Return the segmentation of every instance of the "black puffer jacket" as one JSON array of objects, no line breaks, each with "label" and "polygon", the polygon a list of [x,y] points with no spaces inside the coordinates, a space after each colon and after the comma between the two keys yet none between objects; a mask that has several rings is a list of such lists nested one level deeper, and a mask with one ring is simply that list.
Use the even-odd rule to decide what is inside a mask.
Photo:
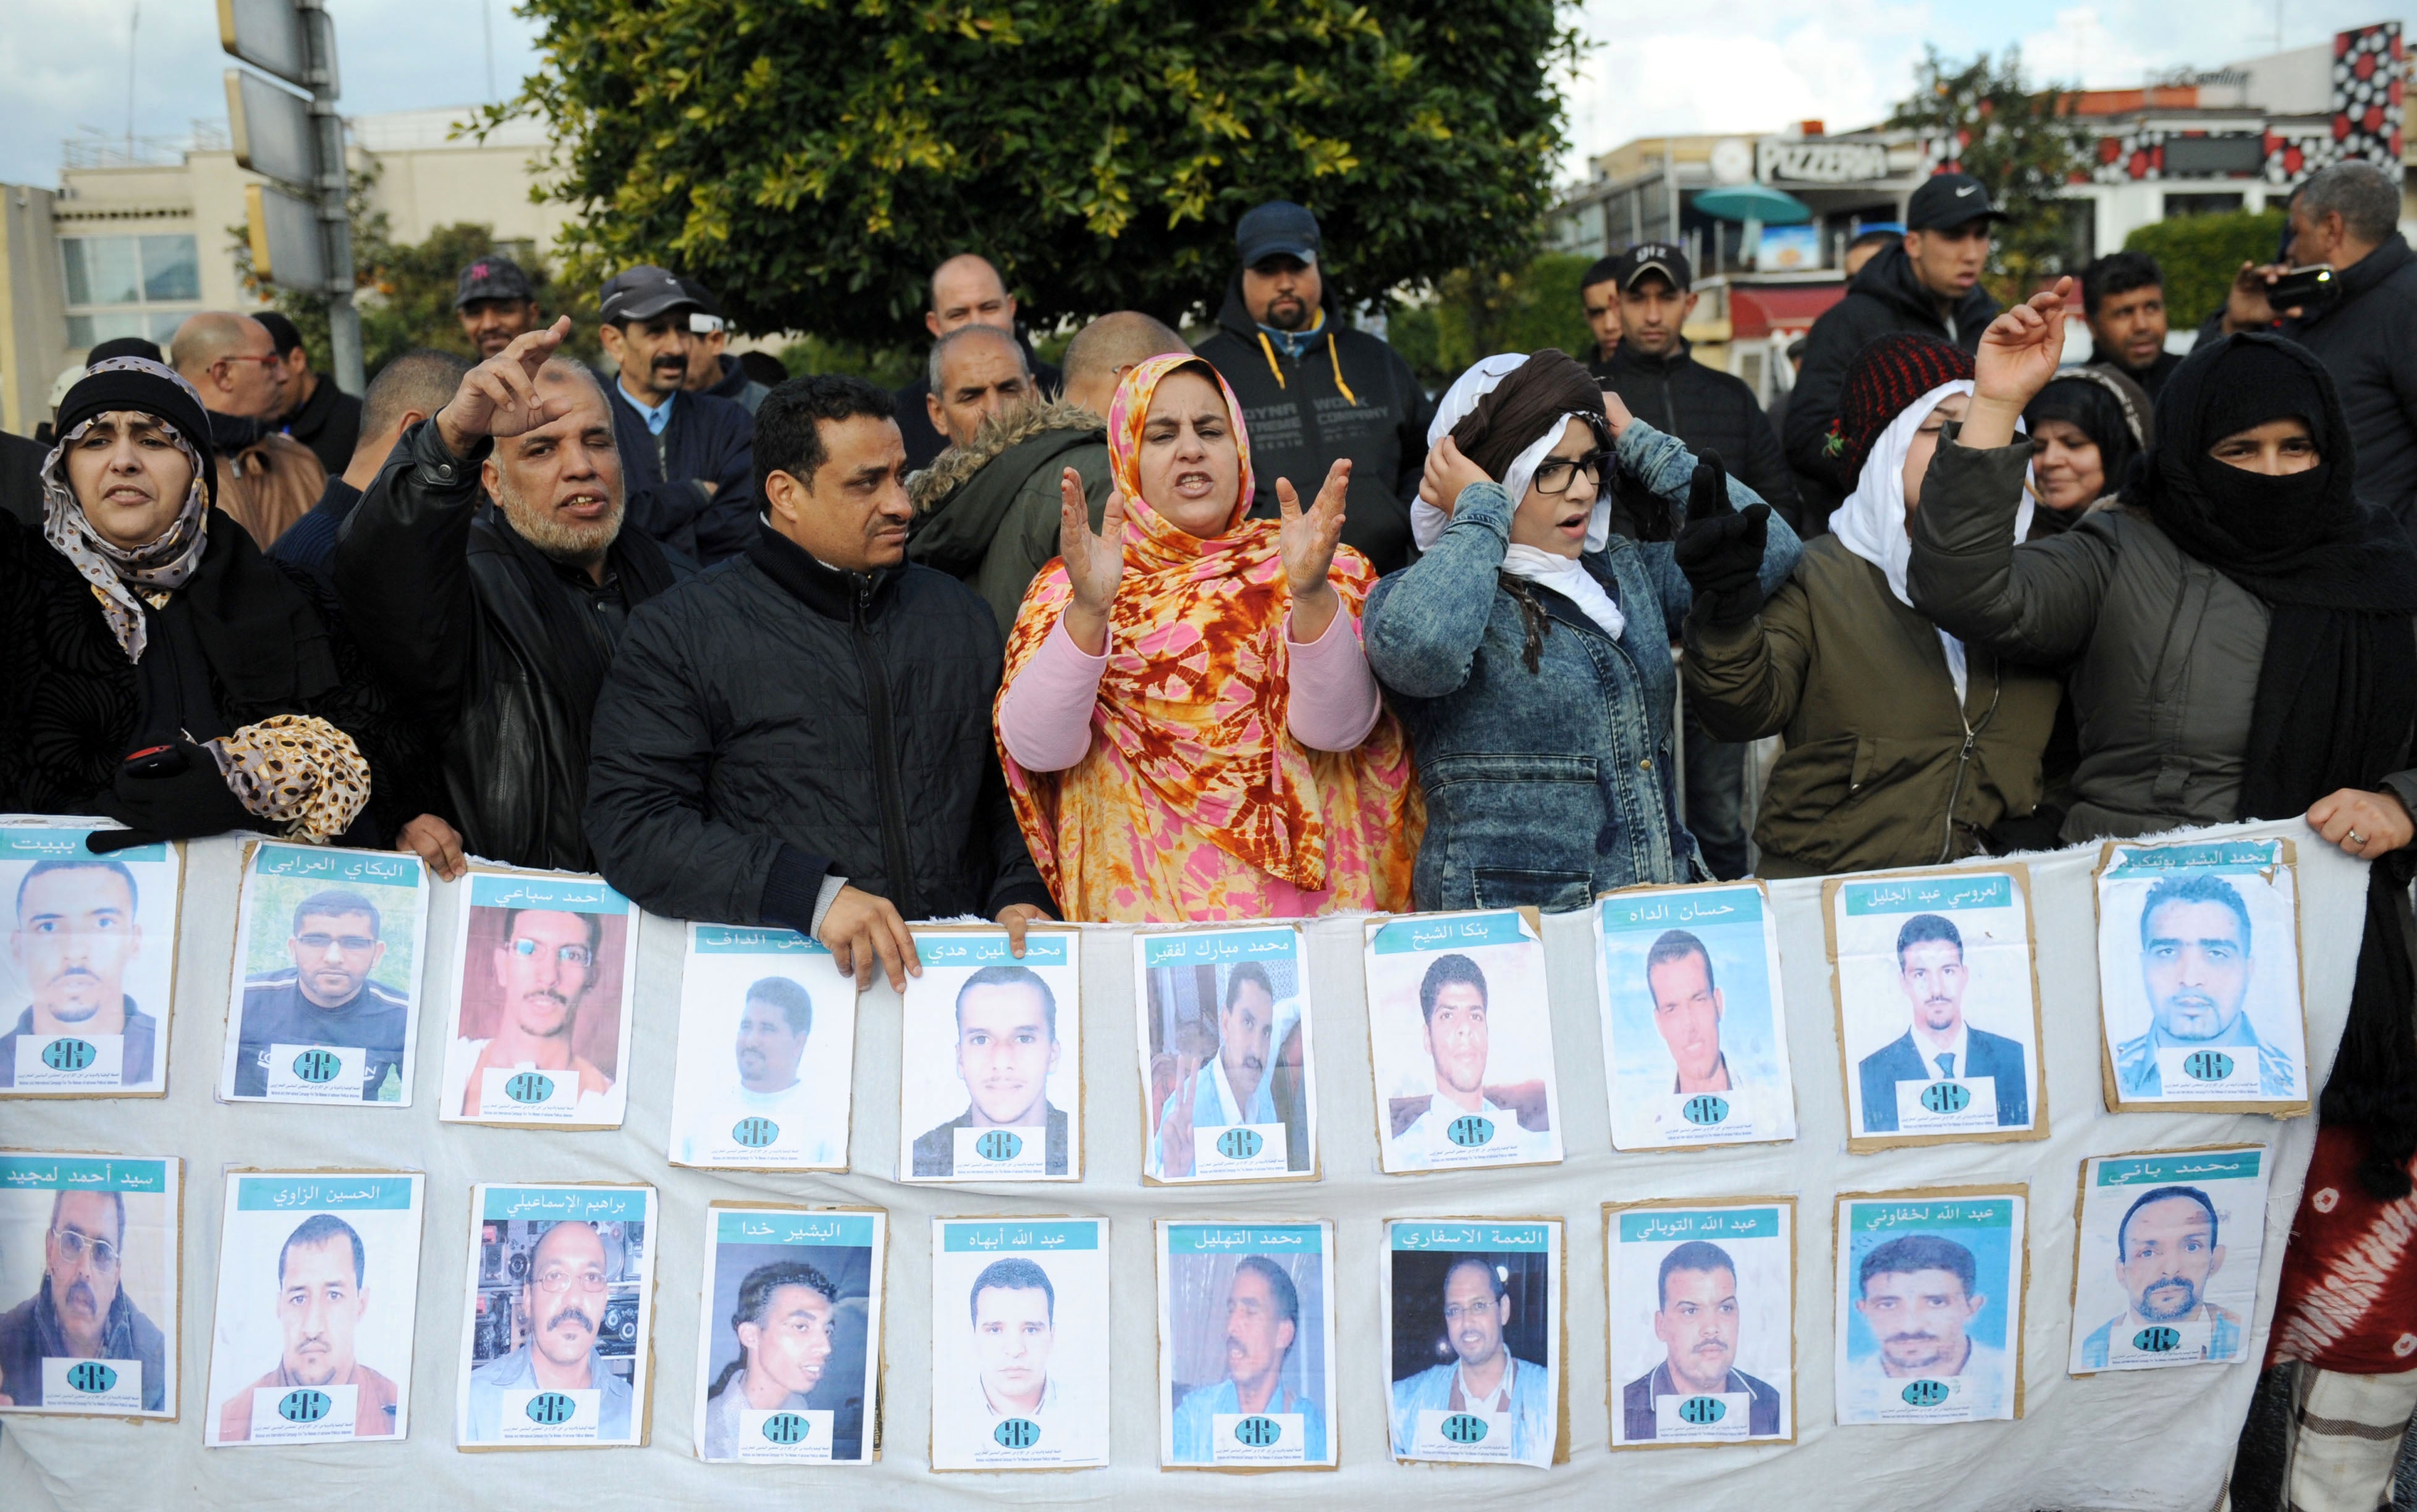
[{"label": "black puffer jacket", "polygon": [[1633,415],[1682,442],[1695,456],[1716,452],[1732,476],[1749,486],[1792,525],[1799,522],[1797,487],[1769,419],[1754,392],[1742,380],[1693,359],[1690,343],[1681,338],[1674,351],[1663,355],[1648,355],[1625,340],[1608,357],[1589,366],[1603,388],[1617,393]]},{"label": "black puffer jacket", "polygon": [[2384,507],[2417,537],[2417,256],[2398,233],[2341,273],[2342,295],[2331,304],[2315,307],[2304,319],[2284,321],[2274,331],[2311,351],[2332,376],[2345,412],[2356,458],[2355,486],[2360,499]]},{"label": "black puffer jacket", "polygon": [[1011,903],[1050,904],[1011,809],[992,735],[992,711],[1001,674],[1002,641],[984,601],[945,573],[912,565],[866,576],[831,570],[759,522],[759,540],[744,556],[670,593],[633,616],[597,710],[586,824],[600,871],[616,887],[655,913],[692,919],[807,929],[827,874],[889,900],[907,919],[995,914]]}]

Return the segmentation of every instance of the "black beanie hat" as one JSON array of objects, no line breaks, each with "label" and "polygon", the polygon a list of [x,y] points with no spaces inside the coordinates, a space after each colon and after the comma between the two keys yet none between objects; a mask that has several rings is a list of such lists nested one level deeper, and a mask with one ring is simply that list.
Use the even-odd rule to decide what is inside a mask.
[{"label": "black beanie hat", "polygon": [[1973,357],[1938,338],[1914,333],[1893,333],[1867,342],[1854,358],[1844,379],[1837,415],[1824,442],[1823,453],[1835,466],[1837,483],[1850,492],[1856,488],[1862,467],[1878,437],[1900,414],[1922,396],[1951,382],[1974,378]]},{"label": "black beanie hat", "polygon": [[59,406],[54,433],[64,439],[87,419],[111,411],[133,411],[151,415],[169,424],[197,455],[209,504],[215,507],[217,484],[209,419],[196,390],[172,369],[140,356],[104,358],[72,386]]}]

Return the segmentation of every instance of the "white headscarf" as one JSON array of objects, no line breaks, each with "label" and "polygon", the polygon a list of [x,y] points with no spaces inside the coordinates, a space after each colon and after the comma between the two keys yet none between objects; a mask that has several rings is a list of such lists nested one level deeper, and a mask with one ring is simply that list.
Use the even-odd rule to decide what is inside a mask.
[{"label": "white headscarf", "polygon": [[[1932,413],[1949,398],[1975,392],[1973,381],[1956,380],[1933,388],[1902,411],[1874,443],[1859,476],[1856,489],[1832,514],[1829,527],[1847,550],[1881,569],[1895,598],[1912,608],[1908,583],[1910,550],[1903,471],[1916,434]],[[1961,642],[1939,628],[1939,636],[1960,709],[1968,686],[1966,651]],[[2016,512],[2014,539],[2022,542],[2032,520],[2033,503],[2027,490]]]}]

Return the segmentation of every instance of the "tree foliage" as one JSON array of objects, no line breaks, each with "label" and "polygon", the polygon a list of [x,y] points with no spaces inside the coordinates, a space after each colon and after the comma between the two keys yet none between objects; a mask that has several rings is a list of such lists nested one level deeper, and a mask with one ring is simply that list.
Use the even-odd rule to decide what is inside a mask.
[{"label": "tree foliage", "polygon": [[1395,309],[1389,320],[1389,339],[1429,389],[1438,389],[1482,356],[1502,351],[1530,352],[1555,346],[1584,363],[1593,355],[1593,339],[1585,320],[1580,280],[1592,260],[1570,254],[1542,254],[1517,272],[1453,271],[1437,281],[1434,299],[1420,305]]},{"label": "tree foliage", "polygon": [[1988,271],[1994,293],[2002,300],[2026,296],[2043,281],[2062,273],[2079,272],[2088,244],[2077,235],[2089,205],[2061,198],[2060,190],[2090,170],[2090,131],[2072,114],[2078,97],[2051,87],[2035,91],[2026,81],[2019,48],[1998,54],[1980,53],[1968,64],[1953,64],[1927,44],[1913,94],[1897,107],[1888,125],[1919,130],[1946,148],[1942,166],[1970,174],[1984,184],[1995,204],[2014,218],[1998,228]]},{"label": "tree foliage", "polygon": [[795,329],[842,342],[882,344],[918,328],[929,269],[952,252],[979,249],[997,264],[1037,324],[1132,307],[1172,321],[1214,304],[1233,269],[1232,224],[1253,203],[1289,196],[1320,215],[1330,289],[1353,302],[1455,266],[1524,261],[1552,202],[1552,167],[1563,145],[1560,72],[1575,61],[1578,39],[1552,0],[1409,0],[1379,8],[1341,0],[525,0],[547,65],[489,119],[531,110],[551,123],[563,174],[554,192],[584,212],[570,243],[580,277],[645,259],[705,279],[744,330]]},{"label": "tree foliage", "polygon": [[2275,259],[2287,219],[2280,208],[2258,212],[2238,211],[2170,218],[2138,226],[2125,237],[2125,249],[2146,252],[2157,260],[2164,276],[2164,290],[2170,324],[2177,330],[2197,325],[2224,306],[2228,289],[2243,262],[2263,263]]}]

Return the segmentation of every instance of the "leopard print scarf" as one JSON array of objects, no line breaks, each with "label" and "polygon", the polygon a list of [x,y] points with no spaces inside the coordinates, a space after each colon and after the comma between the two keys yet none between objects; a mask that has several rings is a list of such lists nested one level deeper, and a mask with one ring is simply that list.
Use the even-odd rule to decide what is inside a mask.
[{"label": "leopard print scarf", "polygon": [[232,792],[247,811],[259,818],[287,824],[282,839],[323,844],[345,833],[367,803],[372,787],[370,767],[351,737],[320,718],[281,714],[205,743]]}]

